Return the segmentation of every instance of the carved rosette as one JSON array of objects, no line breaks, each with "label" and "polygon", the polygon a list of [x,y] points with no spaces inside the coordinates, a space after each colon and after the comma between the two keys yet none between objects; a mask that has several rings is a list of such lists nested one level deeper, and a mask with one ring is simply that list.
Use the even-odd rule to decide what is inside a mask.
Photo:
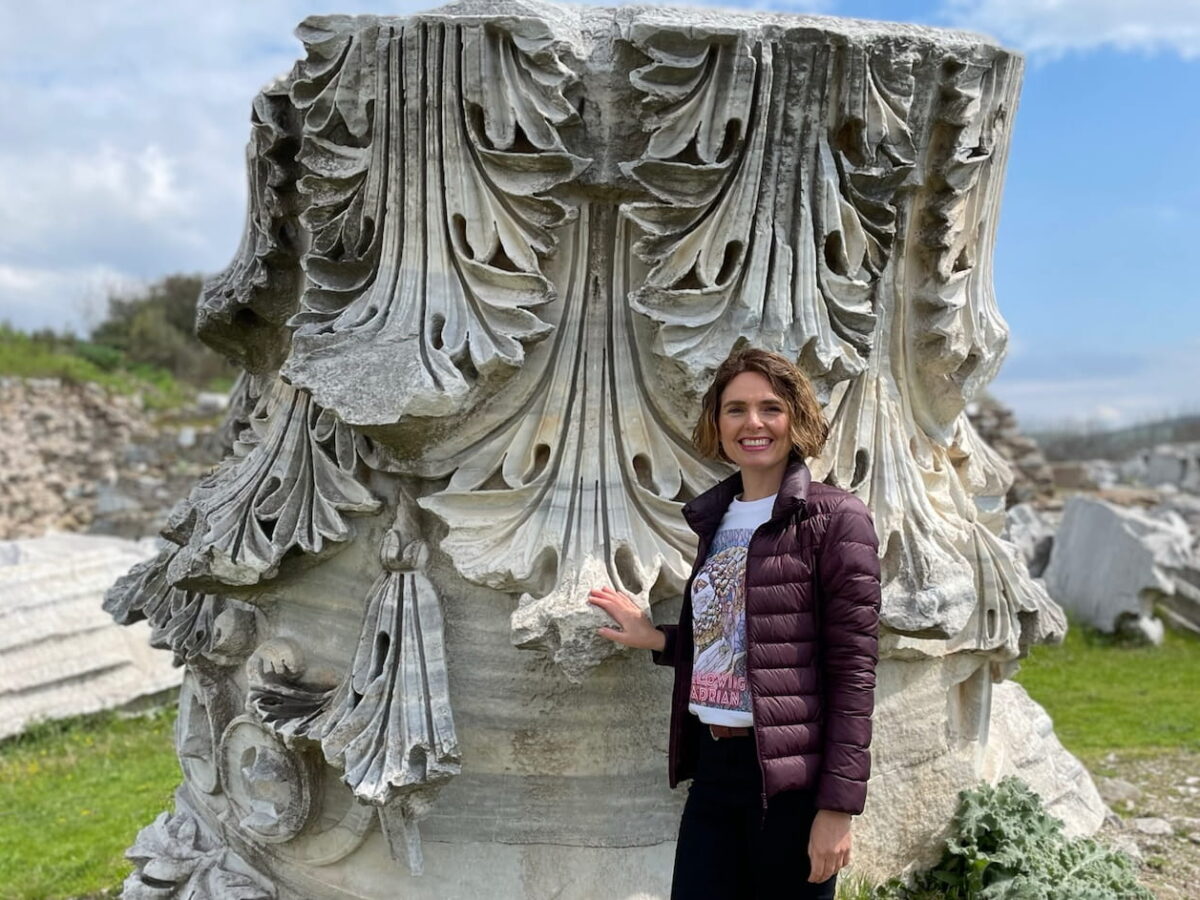
[{"label": "carved rosette", "polygon": [[666,10],[574,10],[469,1],[412,18],[313,16],[298,28],[306,57],[255,101],[249,157],[250,200],[245,236],[229,268],[207,284],[197,313],[200,336],[245,365],[223,433],[230,453],[172,514],[163,551],[115,584],[104,605],[120,623],[149,619],[153,641],[188,666],[176,736],[188,805],[139,835],[130,896],[265,896],[256,875],[212,838],[263,853],[270,866],[317,870],[357,852],[377,825],[387,852],[416,875],[424,863],[418,826],[471,772],[452,708],[450,622],[501,609],[514,645],[546,655],[574,683],[619,649],[594,635],[602,617],[585,603],[588,588],[610,582],[648,607],[681,594],[695,544],[679,508],[726,473],[691,448],[690,428],[714,366],[746,341],[793,357],[817,384],[832,431],[814,476],[853,490],[872,507],[883,553],[887,635],[910,655],[985,652],[1002,673],[1033,642],[1057,636],[1066,623],[1000,534],[1008,470],[971,429],[963,406],[997,371],[1008,337],[991,289],[990,253],[1021,61],[968,35],[780,16],[701,16]]}]

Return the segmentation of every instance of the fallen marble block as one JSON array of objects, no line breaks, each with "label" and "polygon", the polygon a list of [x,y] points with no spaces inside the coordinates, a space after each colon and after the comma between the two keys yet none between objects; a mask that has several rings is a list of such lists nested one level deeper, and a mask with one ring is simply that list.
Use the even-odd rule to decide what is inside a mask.
[{"label": "fallen marble block", "polygon": [[1144,479],[1148,485],[1155,486],[1166,484],[1173,485],[1183,490],[1196,491],[1200,490],[1200,444],[1191,443],[1187,444],[1165,444],[1157,446],[1146,452],[1146,470]]},{"label": "fallen marble block", "polygon": [[[1152,620],[1156,602],[1177,592],[1174,571],[1190,565],[1192,536],[1185,522],[1172,512],[1157,516],[1078,495],[1068,500],[1044,576],[1046,587],[1052,598],[1087,624],[1109,633],[1122,626],[1123,620]],[[1140,630],[1151,638],[1159,631],[1150,621],[1143,621]]]},{"label": "fallen marble block", "polygon": [[19,733],[33,722],[74,716],[118,707],[180,685],[182,671],[173,667],[171,653],[149,647],[150,629],[144,621],[130,628],[119,627],[99,606],[106,589],[128,568],[154,555],[154,542],[75,534],[52,534],[41,538],[0,542],[0,739]]},{"label": "fallen marble block", "polygon": [[1200,491],[1200,443],[1167,443],[1141,450],[1118,465],[1121,481],[1155,487],[1169,485],[1187,491],[1195,492]]}]

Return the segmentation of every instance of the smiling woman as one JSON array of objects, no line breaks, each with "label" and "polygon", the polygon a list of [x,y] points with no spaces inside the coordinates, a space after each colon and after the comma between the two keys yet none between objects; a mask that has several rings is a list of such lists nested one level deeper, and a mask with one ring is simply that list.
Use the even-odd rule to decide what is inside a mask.
[{"label": "smiling woman", "polygon": [[[827,428],[812,387],[802,373],[783,357],[760,350],[748,349],[734,354],[718,369],[703,401],[703,411],[694,429],[693,440],[702,455],[732,463],[741,470],[746,501],[775,493],[789,458],[794,453],[805,459],[817,455],[826,439]],[[760,494],[759,487],[772,488]]]},{"label": "smiling woman", "polygon": [[684,506],[683,514],[700,539],[678,626],[656,627],[628,596],[605,585],[590,592],[588,600],[615,620],[599,634],[618,643],[653,650],[655,661],[675,668],[669,762],[671,783],[692,779],[678,837],[672,898],[726,896],[834,898],[837,872],[851,861],[851,817],[863,810],[868,776],[880,592],[876,531],[865,506],[847,491],[811,482],[805,459],[819,454],[828,431],[811,385],[795,365],[782,356],[753,348],[736,351],[717,368],[692,437],[701,454],[734,463],[740,471]]}]

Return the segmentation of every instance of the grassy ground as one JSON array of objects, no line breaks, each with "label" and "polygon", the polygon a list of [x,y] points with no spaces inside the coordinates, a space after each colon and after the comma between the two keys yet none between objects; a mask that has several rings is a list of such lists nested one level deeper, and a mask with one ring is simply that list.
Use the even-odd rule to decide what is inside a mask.
[{"label": "grassy ground", "polygon": [[64,338],[53,343],[39,340],[0,323],[0,375],[28,378],[42,378],[51,377],[74,383],[93,382],[113,392],[126,395],[141,394],[146,408],[153,410],[168,410],[178,408],[192,393],[192,389],[176,380],[169,372],[149,366],[127,363],[117,352],[105,347]]},{"label": "grassy ground", "polygon": [[1162,647],[1136,646],[1073,623],[1062,646],[1036,646],[1015,677],[1054,720],[1055,731],[1062,743],[1094,771],[1108,752],[1153,755],[1163,751],[1200,750],[1200,655],[1200,638],[1186,633],[1168,630]]},{"label": "grassy ground", "polygon": [[4,900],[47,900],[91,894],[120,884],[130,867],[122,856],[138,831],[171,805],[171,794],[181,778],[170,738],[176,710],[172,708],[133,718],[99,715],[60,724],[47,724],[0,744],[0,897]]}]

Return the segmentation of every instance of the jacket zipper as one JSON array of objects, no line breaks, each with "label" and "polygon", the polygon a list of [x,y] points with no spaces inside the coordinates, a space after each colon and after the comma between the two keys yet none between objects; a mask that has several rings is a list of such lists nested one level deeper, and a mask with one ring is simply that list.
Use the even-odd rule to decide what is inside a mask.
[{"label": "jacket zipper", "polygon": [[[756,759],[760,770],[761,795],[760,831],[764,829],[768,806],[768,799],[766,790],[765,769],[762,757],[757,718],[755,711],[754,694],[750,678],[751,667],[749,662],[751,654],[751,640],[747,591],[748,585],[748,577],[743,577],[743,600],[744,622],[746,629],[747,667],[747,687],[750,691],[750,708],[752,719],[752,734],[755,746]],[[746,571],[748,576],[750,565],[750,550],[761,528],[771,521],[760,524],[755,530],[747,546]]]}]

